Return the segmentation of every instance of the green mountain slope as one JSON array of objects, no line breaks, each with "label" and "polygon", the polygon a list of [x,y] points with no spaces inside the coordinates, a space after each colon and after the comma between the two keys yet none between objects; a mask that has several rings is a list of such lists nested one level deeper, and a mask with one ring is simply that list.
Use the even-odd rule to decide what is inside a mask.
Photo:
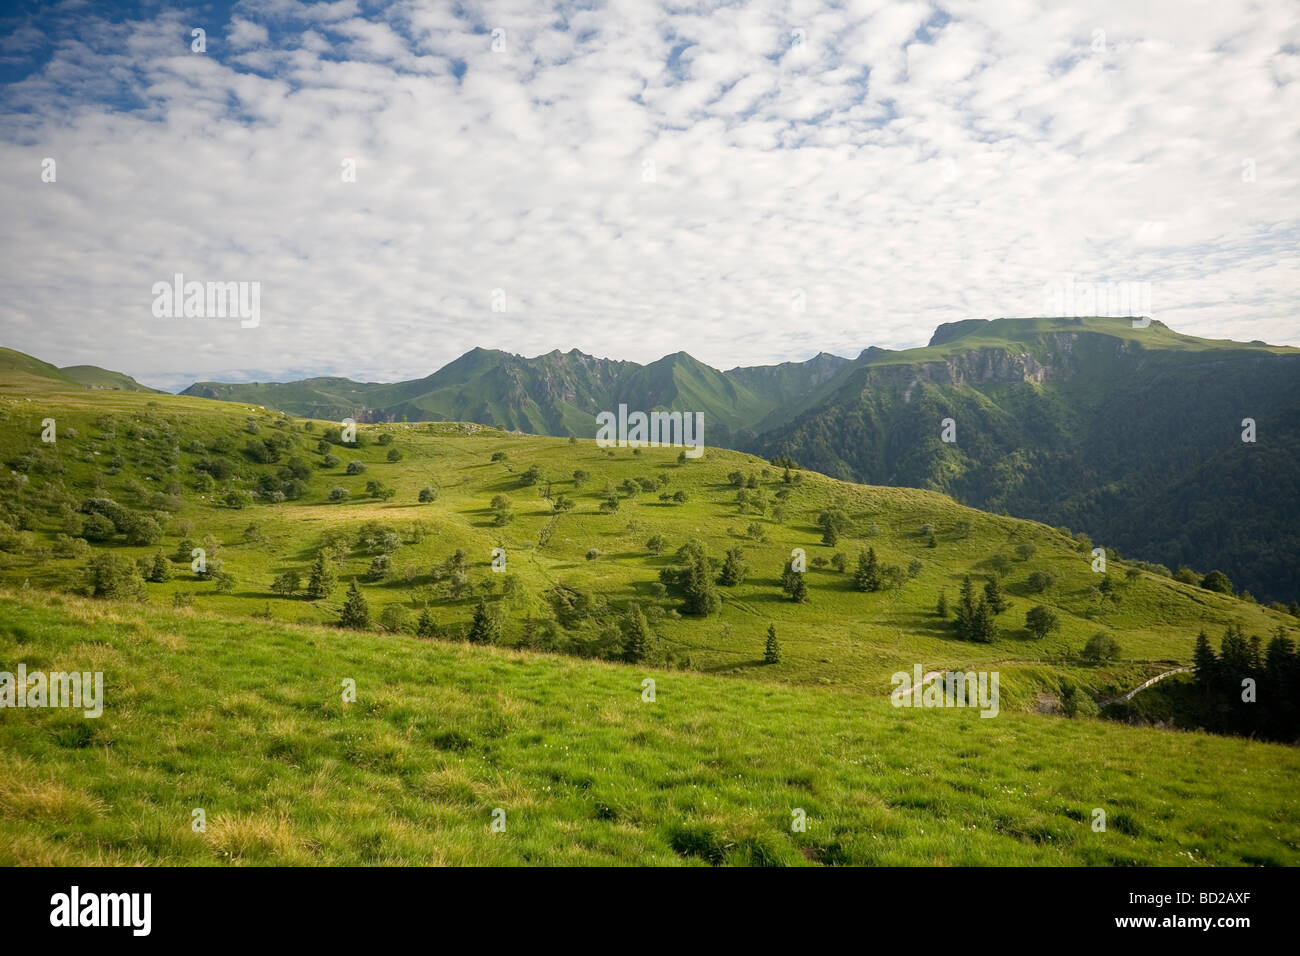
[{"label": "green mountain slope", "polygon": [[[592,442],[519,435],[454,423],[361,426],[359,447],[325,439],[328,423],[291,421],[263,410],[194,398],[89,390],[69,396],[52,386],[0,400],[0,460],[7,466],[0,531],[0,582],[57,590],[81,588],[88,558],[105,551],[135,561],[169,556],[166,579],[143,586],[155,602],[192,601],[208,611],[322,623],[338,621],[346,583],[355,578],[378,620],[390,609],[390,628],[410,628],[424,610],[446,635],[466,634],[480,596],[502,617],[501,638],[585,656],[618,656],[625,611],[635,601],[649,618],[665,662],[716,673],[751,674],[761,658],[765,629],[775,623],[786,651],[781,663],[760,668],[764,675],[785,682],[836,686],[877,697],[888,693],[891,675],[914,666],[1000,669],[1005,709],[1032,710],[1076,685],[1101,698],[1125,690],[1173,662],[1190,663],[1194,636],[1203,628],[1216,640],[1231,623],[1265,639],[1298,626],[1293,616],[1157,575],[1113,557],[1106,576],[1093,572],[1089,546],[1047,526],[969,509],[936,492],[848,484],[807,472],[785,473],[745,454],[712,449],[700,460],[680,463],[674,449],[600,449]],[[705,619],[682,612],[683,598],[659,581],[679,547],[698,540],[716,560],[738,547],[750,570],[741,584],[719,588],[721,607]],[[967,574],[979,588],[996,575],[1008,605],[991,644],[957,640],[950,622],[934,612],[941,591],[952,604]],[[338,585],[320,600],[271,589],[276,576],[295,571],[304,583],[321,548],[328,548]],[[855,589],[852,569],[867,547],[904,574],[897,587],[868,594]],[[797,547],[806,553],[809,603],[795,605],[781,590],[781,570]],[[1078,651],[1099,630],[1117,637],[1123,652],[1118,663],[1096,668],[1080,661]],[[188,554],[197,545],[222,562],[231,586],[191,573]],[[1061,628],[1044,641],[1029,638],[1025,614],[1038,604],[1054,610]],[[824,545],[818,517],[832,508],[844,514],[837,543]],[[40,442],[40,422],[49,415],[60,421],[58,444]],[[490,570],[496,547],[509,558],[506,575]],[[1040,572],[1052,575],[1043,589],[1033,583]],[[89,511],[110,515],[107,529]],[[837,552],[849,569],[834,569]]]},{"label": "green mountain slope", "polygon": [[159,393],[159,391],[143,385],[128,375],[91,365],[61,367],[60,372],[65,376],[87,387],[113,389],[142,392]]},{"label": "green mountain slope", "polygon": [[[814,469],[846,479],[938,489],[979,507],[1087,530],[1129,553],[1170,565],[1205,566],[1208,556],[1239,585],[1267,599],[1294,600],[1300,593],[1300,518],[1290,504],[1300,487],[1300,441],[1300,350],[1181,336],[1158,324],[1134,330],[1127,320],[1038,319],[964,323],[940,329],[928,348],[876,354],[838,376],[834,391],[786,425],[765,432],[745,447],[765,455],[786,454]],[[941,421],[949,417],[956,423],[956,443],[941,442]],[[1241,441],[1245,418],[1256,421],[1257,442]]]}]

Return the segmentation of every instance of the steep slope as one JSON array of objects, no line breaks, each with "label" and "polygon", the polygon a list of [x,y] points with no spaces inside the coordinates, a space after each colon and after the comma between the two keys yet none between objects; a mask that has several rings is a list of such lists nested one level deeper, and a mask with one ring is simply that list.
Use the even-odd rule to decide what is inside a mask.
[{"label": "steep slope", "polygon": [[[877,354],[842,375],[832,396],[746,446],[763,455],[787,454],[809,467],[844,479],[929,488],[946,492],[979,507],[1088,530],[1127,552],[1169,565],[1202,563],[1210,552],[1234,581],[1269,599],[1293,600],[1300,595],[1300,571],[1292,557],[1300,551],[1300,517],[1291,505],[1300,473],[1291,463],[1300,459],[1300,350],[1200,339],[1175,333],[1159,324],[1133,330],[1127,320],[1040,319],[966,323],[941,328],[927,348]],[[955,420],[956,443],[941,442],[941,421]],[[1241,441],[1245,418],[1256,421],[1257,442]]]}]

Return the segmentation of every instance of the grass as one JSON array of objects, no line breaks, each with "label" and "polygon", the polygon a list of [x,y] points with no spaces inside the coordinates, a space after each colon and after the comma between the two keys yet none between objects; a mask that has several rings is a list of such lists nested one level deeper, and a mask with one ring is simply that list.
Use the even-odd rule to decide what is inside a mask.
[{"label": "grass", "polygon": [[[208,446],[221,437],[242,446],[250,416],[269,434],[273,415],[253,406],[123,392],[38,390],[24,384],[24,398],[0,399],[0,454],[11,463],[27,452],[56,466],[50,474],[34,468],[19,497],[38,496],[43,485],[60,483],[74,501],[98,492],[138,508],[137,496],[177,477],[185,488],[180,512],[161,515],[169,530],[159,545],[131,548],[117,538],[106,546],[133,558],[173,552],[182,536],[216,539],[220,558],[237,581],[233,594],[220,594],[178,562],[172,582],[147,585],[150,600],[167,604],[178,591],[194,595],[200,608],[231,616],[269,615],[278,622],[336,622],[344,588],[322,601],[280,597],[269,590],[274,575],[291,568],[305,575],[324,534],[332,528],[352,533],[367,520],[397,529],[404,543],[392,553],[394,573],[382,583],[364,580],[373,555],[354,549],[339,565],[340,582],[358,578],[376,617],[388,603],[429,610],[442,624],[467,625],[477,597],[448,598],[430,570],[457,549],[465,550],[475,584],[493,586],[501,578],[490,571],[493,548],[505,548],[508,574],[518,577],[523,595],[504,609],[506,643],[518,642],[525,616],[547,617],[546,593],[556,584],[585,589],[615,610],[634,599],[643,605],[672,661],[706,673],[743,675],[885,695],[898,670],[996,667],[1003,673],[1004,707],[1028,709],[1073,682],[1101,697],[1122,691],[1174,663],[1190,663],[1194,635],[1204,627],[1214,639],[1233,620],[1265,639],[1281,627],[1295,635],[1295,618],[1144,571],[1128,581],[1126,562],[1110,559],[1120,603],[1097,595],[1089,551],[1050,526],[966,509],[940,493],[855,485],[804,472],[799,485],[783,485],[781,471],[752,456],[712,449],[700,460],[678,465],[675,449],[615,449],[455,424],[362,426],[368,434],[392,433],[393,445],[331,449],[341,464],[325,469],[314,446],[326,423],[317,423],[315,434],[291,431],[296,453],[314,464],[307,495],[297,501],[232,510],[190,488],[194,462],[211,453],[186,451],[193,440]],[[721,589],[721,612],[706,621],[677,616],[678,599],[656,595],[657,575],[677,546],[701,539],[715,558],[737,544],[752,569],[743,586]],[[1011,608],[999,617],[1000,637],[986,646],[959,641],[933,610],[941,589],[954,604],[964,574],[981,587],[995,555],[1013,556],[1021,543],[1037,548],[1030,561],[1013,560],[1001,583]],[[56,558],[49,549],[59,524],[48,517],[31,532],[29,546],[0,555],[0,582],[56,590],[79,586],[81,560]],[[898,590],[867,594],[853,590],[851,574],[813,567],[814,559],[844,552],[851,572],[859,550],[871,546],[885,563],[921,562],[921,572]],[[686,491],[686,504],[661,504],[656,491],[626,498],[615,516],[597,510],[603,489],[633,478],[667,476],[666,492]],[[770,504],[781,488],[790,491],[783,517],[739,513],[727,475],[738,470],[757,479]],[[795,606],[779,590],[780,571],[795,547],[807,551],[810,602]],[[1100,629],[1119,638],[1124,660],[1105,668],[1081,666],[1073,654]],[[537,486],[521,486],[519,475],[534,463],[553,479],[551,491],[576,500],[575,510],[557,517]],[[830,505],[845,508],[851,529],[833,549],[821,545],[815,517]],[[1024,628],[1024,613],[1040,602],[1058,611],[1061,631],[1035,642]],[[782,664],[759,668],[767,624],[775,622],[784,652]],[[511,498],[515,520],[495,527],[488,504],[498,493]],[[1049,570],[1058,580],[1046,593],[1030,593],[1026,579],[1036,570]],[[397,491],[391,502],[365,498],[363,486],[374,477]],[[243,463],[229,486],[248,487],[256,475],[276,467]],[[40,444],[41,421],[50,416],[60,423],[57,447]],[[650,555],[645,542],[657,533],[669,542],[664,555]],[[339,505],[324,500],[336,484],[353,496]],[[437,502],[415,503],[424,486],[438,489]],[[352,459],[366,463],[364,475],[343,473]],[[762,530],[763,542],[744,539],[751,521]],[[119,474],[104,466],[115,453],[124,459]],[[936,548],[919,531],[927,523],[936,531]],[[577,468],[591,476],[579,489],[572,475]],[[389,447],[402,452],[401,462],[385,461]],[[101,427],[105,414],[116,422],[110,434]],[[257,540],[244,540],[249,525],[258,527]]]},{"label": "grass", "polygon": [[[1300,826],[1293,810],[1300,755],[1291,747],[1012,712],[989,721],[962,710],[909,710],[851,692],[647,669],[502,649],[275,623],[253,625],[205,613],[28,593],[0,593],[0,659],[6,667],[104,671],[105,715],[91,722],[58,710],[0,710],[0,865],[137,864],[470,864],[1293,865],[1300,861]],[[356,681],[356,703],[341,702],[343,679]],[[795,810],[806,812],[806,833],[790,829]],[[654,703],[641,699],[644,679],[656,681]],[[195,808],[206,812],[205,832],[191,828]],[[1106,812],[1106,831],[1092,830],[1095,808]],[[505,811],[505,832],[490,826],[497,809]]]}]

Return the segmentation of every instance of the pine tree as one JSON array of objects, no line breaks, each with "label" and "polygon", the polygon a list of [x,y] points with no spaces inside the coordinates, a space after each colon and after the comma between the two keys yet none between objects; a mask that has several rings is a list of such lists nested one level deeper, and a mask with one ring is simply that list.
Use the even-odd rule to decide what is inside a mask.
[{"label": "pine tree", "polygon": [[437,635],[437,626],[428,608],[422,610],[418,619],[416,629],[416,635],[423,637],[432,637]]},{"label": "pine tree", "polygon": [[780,662],[780,649],[774,624],[770,624],[767,633],[763,660],[764,664],[775,664]]},{"label": "pine tree", "polygon": [[967,640],[972,639],[975,615],[976,611],[973,594],[973,587],[970,577],[966,576],[963,580],[958,603],[956,607],[954,625],[959,638]]},{"label": "pine tree", "polygon": [[367,629],[370,625],[368,605],[354,578],[351,582],[339,622],[339,626],[352,629]]},{"label": "pine tree", "polygon": [[979,642],[990,643],[996,638],[996,625],[992,608],[986,600],[981,598],[976,607],[972,625],[971,639]]},{"label": "pine tree", "polygon": [[308,596],[313,600],[326,599],[334,590],[336,579],[323,550],[318,553],[311,570],[307,590]]},{"label": "pine tree", "polygon": [[730,549],[727,553],[718,581],[719,585],[731,587],[742,584],[748,572],[748,566],[743,559],[743,549],[738,546]]},{"label": "pine tree", "polygon": [[804,574],[791,571],[792,577],[789,584],[788,592],[793,602],[798,603],[805,603],[808,599],[808,592],[807,585]]},{"label": "pine tree", "polygon": [[1217,658],[1203,629],[1197,636],[1193,655],[1195,676],[1197,685],[1203,690],[1209,690],[1214,686],[1217,675]]},{"label": "pine tree", "polygon": [[945,592],[941,590],[936,607],[936,613],[942,618],[948,618],[950,611]]},{"label": "pine tree", "polygon": [[697,548],[691,556],[691,563],[686,575],[684,612],[688,614],[706,616],[713,614],[720,608],[721,600],[717,593],[707,557],[702,548]]},{"label": "pine tree", "polygon": [[475,608],[473,620],[469,631],[468,640],[473,643],[484,644],[498,643],[501,636],[500,622],[488,609],[484,600],[480,598]]},{"label": "pine tree", "polygon": [[161,583],[168,581],[171,576],[171,569],[170,564],[160,550],[155,555],[150,566],[148,578],[151,582]]},{"label": "pine tree", "polygon": [[994,616],[1007,610],[1008,604],[1002,594],[998,578],[994,576],[985,583],[984,590],[985,599]]},{"label": "pine tree", "polygon": [[874,548],[870,547],[866,552],[860,552],[858,566],[855,575],[855,586],[859,591],[870,592],[878,591],[881,586],[880,570]]},{"label": "pine tree", "polygon": [[633,602],[629,608],[624,623],[624,629],[626,637],[623,658],[627,663],[638,663],[646,660],[650,653],[653,638],[646,619],[639,606]]}]

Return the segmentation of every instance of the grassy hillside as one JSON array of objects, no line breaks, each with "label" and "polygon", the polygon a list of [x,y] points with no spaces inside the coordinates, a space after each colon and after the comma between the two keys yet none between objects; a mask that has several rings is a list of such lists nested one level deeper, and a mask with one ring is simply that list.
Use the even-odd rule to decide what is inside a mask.
[{"label": "grassy hillside", "polygon": [[[1068,687],[1081,686],[1097,697],[1111,696],[1174,664],[1189,664],[1195,633],[1205,628],[1215,640],[1232,621],[1267,640],[1279,627],[1293,634],[1298,621],[1291,616],[1147,572],[1111,555],[1109,596],[1091,567],[1090,544],[1040,524],[980,513],[930,491],[850,485],[805,472],[791,476],[749,455],[710,449],[704,459],[679,463],[675,449],[599,449],[591,442],[516,435],[452,423],[361,427],[362,448],[320,442],[328,424],[283,420],[262,409],[181,397],[62,390],[52,385],[0,403],[0,458],[7,466],[0,582],[65,591],[83,587],[87,557],[107,550],[135,561],[165,556],[171,580],[144,585],[154,603],[194,601],[199,608],[233,616],[263,615],[282,622],[337,622],[349,580],[358,582],[375,620],[391,605],[390,628],[409,629],[424,610],[448,637],[465,633],[480,598],[503,619],[503,642],[553,648],[588,657],[617,655],[623,611],[634,601],[646,612],[664,663],[683,668],[886,695],[894,672],[955,667],[1000,670],[1004,709],[1047,709]],[[679,547],[695,539],[716,559],[739,546],[751,570],[743,585],[720,588],[722,610],[705,620],[680,613],[682,601],[658,582]],[[964,575],[981,587],[998,566],[1009,609],[998,618],[1000,634],[988,645],[961,641],[934,609],[941,590],[954,603]],[[74,540],[88,521],[86,500],[109,497],[132,515],[150,515],[160,528],[147,543],[133,544],[120,532],[88,545]],[[305,580],[322,545],[332,541],[337,587],[320,601],[271,591],[275,576],[294,570]],[[851,573],[860,551],[869,547],[886,563],[915,570],[899,588],[875,593],[855,591]],[[796,547],[808,554],[809,603],[792,604],[780,588],[781,571]],[[1101,667],[1081,664],[1078,651],[1098,631],[1118,638],[1122,659]],[[190,571],[188,553],[199,545],[233,578],[227,589]],[[1060,630],[1041,641],[1030,638],[1024,615],[1040,603],[1059,614]],[[822,546],[817,515],[837,506],[848,522],[836,547]],[[781,664],[761,665],[764,635],[774,623],[785,652]],[[730,474],[752,479],[763,506],[739,506]],[[270,438],[284,442],[276,463],[257,463],[246,452]],[[58,444],[42,444],[40,422],[48,416],[58,420]],[[445,563],[463,551],[465,580],[457,587]],[[505,496],[514,519],[498,526],[491,502]],[[1040,594],[1029,587],[1034,572],[1048,572],[1055,582]],[[495,547],[505,550],[505,573],[490,569]],[[387,500],[366,494],[372,480],[393,493]],[[824,565],[838,552],[846,557],[848,573]],[[528,486],[523,474],[535,465],[544,478]],[[370,574],[384,553],[389,564],[383,576]],[[554,510],[561,495],[573,502],[573,511]],[[601,511],[609,496],[619,501],[617,513]],[[425,488],[436,491],[435,502],[417,502]],[[647,547],[656,535],[665,541],[660,554]],[[641,479],[654,490],[623,490]],[[344,488],[345,501],[329,500],[334,488]],[[347,474],[351,462],[362,462],[364,473]]]},{"label": "grassy hillside", "polygon": [[[0,709],[0,865],[141,864],[743,864],[1296,865],[1300,860],[1300,827],[1292,809],[1300,756],[1294,749],[1246,741],[1010,713],[989,721],[962,710],[900,710],[858,694],[704,676],[387,635],[234,620],[190,611],[39,595],[0,593],[0,661],[6,666],[105,673],[104,716],[88,721],[62,710]],[[344,679],[355,680],[356,703],[340,699]],[[642,700],[644,679],[656,680],[654,703]],[[806,813],[806,832],[791,831],[796,810]],[[207,815],[203,833],[191,828],[196,807]],[[1106,813],[1105,833],[1091,828],[1097,808]],[[505,832],[490,828],[497,810],[504,811]]]},{"label": "grassy hillside", "polygon": [[160,394],[159,390],[144,386],[128,375],[91,365],[66,366],[59,370],[63,375],[87,387],[94,388],[115,389]]}]

